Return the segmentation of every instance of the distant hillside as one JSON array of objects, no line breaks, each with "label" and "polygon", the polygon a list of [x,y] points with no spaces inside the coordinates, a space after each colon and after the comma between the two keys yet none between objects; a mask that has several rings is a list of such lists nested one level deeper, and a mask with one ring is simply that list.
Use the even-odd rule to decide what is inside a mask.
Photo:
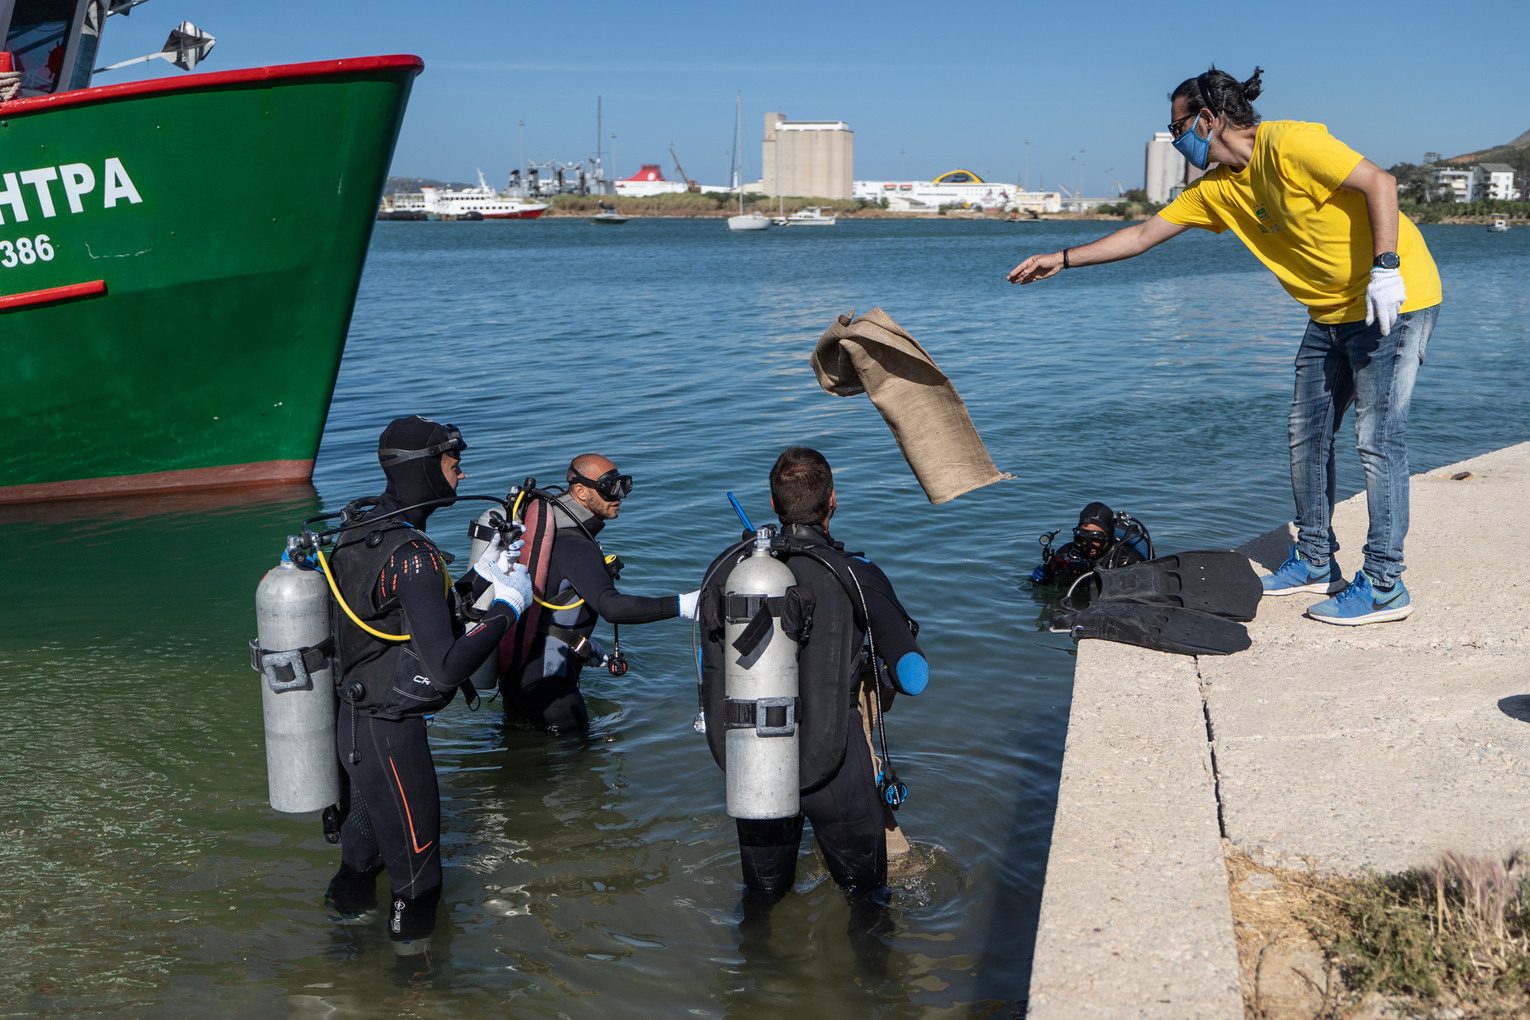
[{"label": "distant hillside", "polygon": [[458,189],[477,186],[459,182],[444,182],[427,178],[388,176],[384,186],[383,193],[389,195],[400,192],[418,192],[423,187],[427,186],[445,189]]},{"label": "distant hillside", "polygon": [[1443,162],[1455,165],[1467,165],[1488,162],[1499,162],[1506,163],[1520,169],[1524,164],[1526,154],[1530,152],[1530,131],[1526,131],[1510,142],[1491,148],[1447,158]]}]

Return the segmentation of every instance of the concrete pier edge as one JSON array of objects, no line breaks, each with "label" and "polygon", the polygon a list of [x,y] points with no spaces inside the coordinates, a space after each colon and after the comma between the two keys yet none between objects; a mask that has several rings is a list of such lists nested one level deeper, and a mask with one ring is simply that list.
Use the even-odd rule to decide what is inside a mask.
[{"label": "concrete pier edge", "polygon": [[[1191,658],[1096,641],[1081,642],[1032,970],[1027,1016],[1042,1020],[1100,1017],[1240,1017],[1244,1015],[1223,840],[1264,863],[1345,872],[1392,872],[1427,864],[1445,850],[1491,857],[1530,844],[1530,582],[1517,554],[1482,541],[1520,518],[1530,495],[1530,442],[1413,476],[1406,581],[1417,609],[1407,621],[1354,628],[1329,626],[1302,616],[1321,596],[1267,597],[1250,629],[1254,647],[1236,656]],[[1359,569],[1367,519],[1364,493],[1342,502],[1334,514],[1341,566],[1350,577]],[[1292,539],[1288,524],[1240,548],[1262,570],[1278,565]]]}]

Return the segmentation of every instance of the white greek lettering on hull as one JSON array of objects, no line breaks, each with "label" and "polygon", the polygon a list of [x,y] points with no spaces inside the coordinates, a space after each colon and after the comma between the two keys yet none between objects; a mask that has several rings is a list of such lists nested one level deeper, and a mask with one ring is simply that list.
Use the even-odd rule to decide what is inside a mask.
[{"label": "white greek lettering on hull", "polygon": [[71,215],[83,213],[88,208],[113,209],[122,204],[133,205],[142,203],[142,197],[120,158],[114,156],[103,159],[99,175],[89,163],[78,162],[0,173],[0,225],[28,222],[34,214],[43,219],[53,219],[62,213],[54,187],[56,183],[62,190],[63,205]]}]

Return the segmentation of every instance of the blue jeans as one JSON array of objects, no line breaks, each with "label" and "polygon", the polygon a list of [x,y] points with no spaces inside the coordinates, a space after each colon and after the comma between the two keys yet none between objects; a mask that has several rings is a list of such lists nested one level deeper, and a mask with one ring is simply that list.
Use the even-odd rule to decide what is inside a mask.
[{"label": "blue jeans", "polygon": [[1304,560],[1315,567],[1326,566],[1340,546],[1330,526],[1335,499],[1335,433],[1351,403],[1356,409],[1356,446],[1364,469],[1369,521],[1363,568],[1375,586],[1390,587],[1404,571],[1403,546],[1409,523],[1409,469],[1407,451],[1407,418],[1416,376],[1439,313],[1438,305],[1400,315],[1387,335],[1362,321],[1329,325],[1309,321],[1295,361],[1295,387],[1289,422],[1291,473],[1296,509],[1297,544]]}]

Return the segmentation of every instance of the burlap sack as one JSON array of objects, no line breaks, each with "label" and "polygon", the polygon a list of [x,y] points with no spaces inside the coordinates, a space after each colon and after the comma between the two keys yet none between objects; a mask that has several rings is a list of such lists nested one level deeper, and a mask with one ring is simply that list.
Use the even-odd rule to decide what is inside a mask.
[{"label": "burlap sack", "polygon": [[1012,476],[997,469],[972,423],[962,398],[926,351],[878,306],[864,316],[842,315],[821,335],[810,360],[822,389],[839,397],[866,393],[892,431],[899,446],[932,505],[944,503],[964,493]]}]

